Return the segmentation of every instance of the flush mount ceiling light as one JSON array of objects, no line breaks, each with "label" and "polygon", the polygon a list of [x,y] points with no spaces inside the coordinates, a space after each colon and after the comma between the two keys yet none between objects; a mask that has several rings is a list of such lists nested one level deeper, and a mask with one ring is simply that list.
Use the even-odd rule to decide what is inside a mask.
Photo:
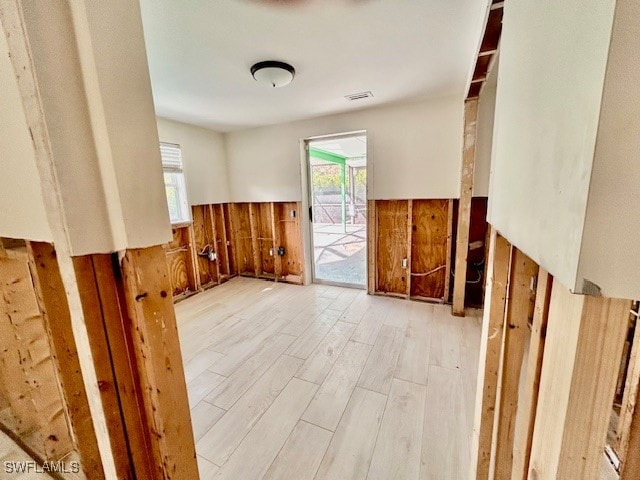
[{"label": "flush mount ceiling light", "polygon": [[251,68],[251,73],[255,80],[273,87],[281,87],[291,83],[295,74],[295,69],[290,65],[286,63],[278,61],[265,61],[254,64]]}]

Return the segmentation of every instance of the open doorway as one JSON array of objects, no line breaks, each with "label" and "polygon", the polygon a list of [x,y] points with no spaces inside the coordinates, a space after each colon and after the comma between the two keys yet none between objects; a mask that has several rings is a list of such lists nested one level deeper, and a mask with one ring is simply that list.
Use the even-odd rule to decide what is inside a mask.
[{"label": "open doorway", "polygon": [[309,202],[311,217],[313,282],[318,283],[327,283],[358,288],[366,288],[367,278],[367,139],[364,133],[349,135],[328,137],[308,141]]}]

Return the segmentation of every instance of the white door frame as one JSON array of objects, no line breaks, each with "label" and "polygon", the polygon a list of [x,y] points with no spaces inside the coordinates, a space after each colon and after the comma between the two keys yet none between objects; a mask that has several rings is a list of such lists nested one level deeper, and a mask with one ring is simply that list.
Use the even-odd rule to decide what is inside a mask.
[{"label": "white door frame", "polygon": [[[310,185],[311,173],[308,146],[310,142],[325,139],[345,138],[364,135],[366,137],[367,159],[366,201],[368,210],[368,202],[372,195],[373,177],[373,166],[370,135],[366,130],[348,132],[318,136],[308,137],[300,140],[301,181],[302,197],[302,226],[305,258],[304,285],[313,283],[333,285],[367,290],[367,282],[362,286],[324,280],[318,280],[315,275],[315,269],[313,241],[313,225],[310,219],[310,196],[311,192]],[[369,259],[369,251],[368,244],[370,240],[368,235],[369,229],[367,216],[367,243],[365,255],[365,274],[368,279]]]}]

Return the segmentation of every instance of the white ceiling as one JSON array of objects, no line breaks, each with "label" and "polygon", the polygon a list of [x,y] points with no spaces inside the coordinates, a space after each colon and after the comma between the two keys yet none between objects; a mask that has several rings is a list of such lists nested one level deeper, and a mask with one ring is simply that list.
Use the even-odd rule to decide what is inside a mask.
[{"label": "white ceiling", "polygon": [[[412,99],[458,94],[462,97],[478,45],[488,0],[141,0],[142,12],[156,112],[160,116],[224,131],[278,123]],[[255,82],[249,71],[253,63],[270,59],[288,62],[296,68],[296,77],[290,86],[274,89]],[[375,98],[351,102],[345,100],[344,95],[371,90]]]}]

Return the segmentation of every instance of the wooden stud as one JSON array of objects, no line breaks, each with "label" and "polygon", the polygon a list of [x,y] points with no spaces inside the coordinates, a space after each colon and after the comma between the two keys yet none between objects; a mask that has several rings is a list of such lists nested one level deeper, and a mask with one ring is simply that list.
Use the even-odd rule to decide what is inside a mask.
[{"label": "wooden stud", "polygon": [[220,257],[218,245],[217,240],[218,236],[213,205],[210,204],[205,206],[205,218],[208,220],[210,228],[210,240],[211,248],[216,252],[217,258],[215,262],[213,262],[213,267],[216,273],[216,283],[219,284],[221,283],[220,278]]},{"label": "wooden stud", "polygon": [[156,477],[171,480],[198,478],[198,473],[185,379],[174,310],[170,294],[170,287],[165,257],[161,246],[127,250],[122,263],[123,284],[128,317],[133,335],[133,344],[140,384],[144,393],[144,409],[147,422],[155,439],[152,445]]},{"label": "wooden stud", "polygon": [[224,221],[226,236],[226,240],[225,244],[227,249],[227,255],[229,267],[229,276],[235,276],[238,272],[237,254],[236,243],[236,236],[233,223],[232,204],[226,203],[221,205],[224,216]]},{"label": "wooden stud", "polygon": [[627,327],[631,301],[573,294],[556,280],[552,288],[547,331],[532,445],[528,477],[540,480],[553,479],[575,479],[594,480],[599,478],[599,471],[605,444],[620,359]]},{"label": "wooden stud", "polygon": [[494,423],[501,350],[504,331],[504,323],[511,254],[511,246],[507,240],[498,234],[496,230],[492,228],[491,232],[487,279],[487,300],[485,304],[482,329],[474,423],[472,435],[472,457],[470,478],[481,480],[487,480],[489,476],[492,448],[492,440]]},{"label": "wooden stud", "polygon": [[[71,322],[71,317],[58,264],[55,250],[51,244],[38,242],[28,242],[28,247],[30,267],[33,274],[34,285],[41,310],[50,334],[50,341],[54,352],[65,399],[70,422],[78,440],[76,446],[80,456],[83,470],[92,478],[103,479],[104,475],[96,436],[92,420],[84,382],[80,372],[80,364]],[[163,250],[162,257],[166,264]]]},{"label": "wooden stud", "polygon": [[[636,480],[640,471],[640,409],[634,409],[633,413],[631,414],[626,436],[627,438],[627,444],[624,459],[621,466],[620,475],[620,480]],[[640,384],[636,384],[636,389],[634,393],[635,398],[640,397]]]},{"label": "wooden stud", "polygon": [[367,289],[369,294],[373,294],[375,292],[377,283],[377,263],[376,259],[377,255],[377,219],[376,200],[368,200],[367,211],[367,241],[368,247],[367,252],[368,256],[367,260],[368,276],[368,284]]},{"label": "wooden stud", "polygon": [[453,232],[454,200],[450,199],[448,202],[447,236],[446,255],[446,259],[444,295],[443,296],[444,302],[448,302],[450,295],[451,266],[452,249],[453,239]]},{"label": "wooden stud", "polygon": [[512,252],[508,292],[508,301],[505,322],[501,367],[500,395],[498,401],[499,405],[496,425],[497,435],[495,447],[496,452],[495,467],[495,478],[511,478],[516,421],[519,399],[519,386],[528,330],[528,325],[533,316],[535,295],[531,285],[538,274],[538,265],[514,246]]},{"label": "wooden stud", "polygon": [[525,383],[523,389],[524,397],[520,403],[518,415],[522,420],[515,438],[513,452],[513,467],[512,480],[527,480],[529,463],[535,418],[538,401],[538,395],[543,358],[553,277],[541,267],[538,274],[534,313],[526,369]]},{"label": "wooden stud", "polygon": [[407,253],[406,282],[406,296],[408,299],[411,295],[412,266],[412,243],[413,221],[413,200],[409,198],[408,202],[407,219],[407,246],[408,244]]},{"label": "wooden stud", "polygon": [[452,313],[457,316],[464,316],[466,279],[469,242],[469,234],[471,215],[471,206],[477,132],[478,99],[465,101],[463,154],[461,180],[461,191],[459,203],[455,271]]},{"label": "wooden stud", "polygon": [[156,467],[153,458],[152,444],[156,437],[152,435],[144,410],[144,393],[139,378],[140,377],[135,356],[134,333],[129,320],[118,260],[118,254],[95,254],[91,256],[95,277],[96,289],[100,299],[103,323],[111,354],[112,367],[117,385],[123,420],[126,427],[126,435],[133,464],[137,478],[151,478]]},{"label": "wooden stud", "polygon": [[628,365],[626,379],[617,430],[617,437],[618,443],[616,452],[620,460],[624,465],[629,449],[629,445],[632,421],[633,421],[638,404],[638,388],[640,384],[640,318],[636,318],[635,328]]},{"label": "wooden stud", "polygon": [[197,254],[195,244],[194,227],[192,222],[187,228],[188,244],[188,256],[190,276],[190,281],[192,285],[193,290],[196,292],[201,290],[201,283],[199,270],[197,262]]},{"label": "wooden stud", "polygon": [[[86,324],[89,336],[90,344],[98,382],[112,450],[114,455],[116,470],[119,479],[134,479],[133,466],[130,461],[129,443],[127,439],[114,370],[112,365],[113,359],[106,334],[104,319],[105,311],[109,310],[109,305],[102,305],[96,277],[92,255],[87,255],[73,258],[74,265]],[[121,321],[118,309],[118,315],[114,318],[110,318],[109,321]],[[114,304],[117,310],[117,297]],[[112,268],[109,261],[108,268]]]},{"label": "wooden stud", "polygon": [[251,233],[251,241],[253,258],[254,262],[255,276],[258,277],[262,274],[262,263],[260,245],[258,229],[257,223],[258,221],[258,214],[255,210],[258,208],[256,203],[249,203],[249,213]]},{"label": "wooden stud", "polygon": [[225,211],[223,204],[219,204],[216,209],[216,221],[218,226],[217,231],[220,236],[220,241],[221,245],[218,250],[220,255],[220,251],[224,249],[223,260],[223,265],[225,273],[229,278],[231,275],[230,256],[229,258],[228,246],[229,236],[227,232],[227,224],[226,220]]},{"label": "wooden stud", "polygon": [[279,238],[278,231],[276,228],[276,217],[275,206],[274,202],[270,202],[269,206],[270,208],[271,230],[272,245],[272,249],[274,257],[274,273],[276,281],[282,274],[282,257],[277,254],[277,238]]}]

